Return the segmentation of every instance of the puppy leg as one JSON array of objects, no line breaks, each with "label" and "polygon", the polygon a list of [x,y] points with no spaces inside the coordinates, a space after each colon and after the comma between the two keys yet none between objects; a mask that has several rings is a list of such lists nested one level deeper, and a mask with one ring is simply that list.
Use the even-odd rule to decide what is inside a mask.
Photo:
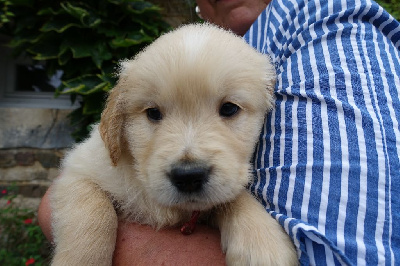
[{"label": "puppy leg", "polygon": [[293,244],[290,239],[278,222],[271,217],[257,200],[247,191],[243,191],[236,200],[217,210],[217,220],[221,233],[221,242],[222,248],[226,253],[226,261],[228,265],[297,265],[298,261]]},{"label": "puppy leg", "polygon": [[57,266],[62,265],[111,265],[116,238],[116,233],[118,222],[116,213],[111,202],[106,193],[93,183],[87,180],[79,180],[75,179],[70,176],[64,176],[56,181],[51,192],[52,222],[54,241],[56,246],[52,264]]}]

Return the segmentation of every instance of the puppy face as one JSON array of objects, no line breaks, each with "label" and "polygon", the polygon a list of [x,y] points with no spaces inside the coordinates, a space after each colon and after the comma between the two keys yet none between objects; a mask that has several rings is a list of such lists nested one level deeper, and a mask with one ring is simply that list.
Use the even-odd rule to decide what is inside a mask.
[{"label": "puppy face", "polygon": [[248,182],[251,156],[267,110],[271,108],[272,92],[275,80],[274,70],[266,56],[258,54],[239,37],[210,25],[193,25],[184,27],[161,37],[136,57],[122,63],[119,83],[112,91],[100,125],[100,130],[114,164],[117,165],[120,157],[128,152],[134,158],[135,178],[140,180],[148,196],[160,205],[190,210],[203,210],[224,202],[231,201]]}]

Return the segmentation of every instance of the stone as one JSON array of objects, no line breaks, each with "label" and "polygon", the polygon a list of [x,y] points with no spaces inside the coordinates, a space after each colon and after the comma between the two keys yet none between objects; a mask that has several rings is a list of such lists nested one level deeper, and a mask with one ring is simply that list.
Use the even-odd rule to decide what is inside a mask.
[{"label": "stone", "polygon": [[9,150],[0,150],[0,168],[7,168],[12,167],[16,165],[15,159],[14,152]]},{"label": "stone", "polygon": [[18,194],[23,196],[26,197],[40,198],[44,195],[48,188],[48,185],[42,186],[44,185],[38,184],[26,184],[28,185],[24,185],[18,186]]},{"label": "stone", "polygon": [[21,148],[21,147],[28,148],[55,149],[71,147],[73,145],[74,141],[71,136],[73,129],[70,125],[67,116],[72,110],[45,109],[17,108],[0,108],[0,149]]},{"label": "stone", "polygon": [[59,155],[52,151],[41,151],[39,150],[36,154],[36,158],[44,168],[58,168],[60,164],[60,161],[61,159]]},{"label": "stone", "polygon": [[48,175],[48,171],[41,166],[39,162],[35,162],[32,166],[18,166],[10,168],[0,168],[0,180],[3,181],[24,181],[43,180],[47,180]]},{"label": "stone", "polygon": [[52,181],[60,175],[60,170],[57,168],[50,168],[48,172],[47,180]]},{"label": "stone", "polygon": [[35,154],[32,152],[17,152],[14,157],[15,157],[15,161],[17,165],[22,166],[30,166],[34,164],[35,160]]}]

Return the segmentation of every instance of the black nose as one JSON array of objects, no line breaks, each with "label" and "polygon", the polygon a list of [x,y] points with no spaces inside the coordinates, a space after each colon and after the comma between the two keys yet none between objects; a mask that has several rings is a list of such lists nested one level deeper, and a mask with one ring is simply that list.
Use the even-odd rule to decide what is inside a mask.
[{"label": "black nose", "polygon": [[210,168],[201,163],[189,162],[184,161],[173,166],[171,170],[169,175],[170,179],[173,184],[179,191],[187,193],[197,192],[201,190],[203,186],[208,180],[209,176]]}]

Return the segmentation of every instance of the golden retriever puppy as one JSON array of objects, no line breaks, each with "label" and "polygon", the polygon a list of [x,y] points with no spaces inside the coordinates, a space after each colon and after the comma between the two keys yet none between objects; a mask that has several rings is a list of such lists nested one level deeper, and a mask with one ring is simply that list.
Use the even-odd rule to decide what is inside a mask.
[{"label": "golden retriever puppy", "polygon": [[182,27],[161,37],[134,58],[121,63],[118,83],[111,92],[99,125],[93,131],[88,139],[71,150],[62,163],[62,177],[57,180],[51,193],[52,223],[55,246],[53,265],[111,265],[116,238],[117,220],[121,219],[150,225],[157,229],[168,226],[182,225],[195,213],[219,228],[221,232],[221,243],[228,265],[288,265],[297,264],[297,259],[292,242],[280,226],[245,188],[249,181],[252,155],[266,112],[272,108],[272,95],[275,79],[274,69],[267,56],[258,53],[238,36],[214,26],[201,24]]}]

